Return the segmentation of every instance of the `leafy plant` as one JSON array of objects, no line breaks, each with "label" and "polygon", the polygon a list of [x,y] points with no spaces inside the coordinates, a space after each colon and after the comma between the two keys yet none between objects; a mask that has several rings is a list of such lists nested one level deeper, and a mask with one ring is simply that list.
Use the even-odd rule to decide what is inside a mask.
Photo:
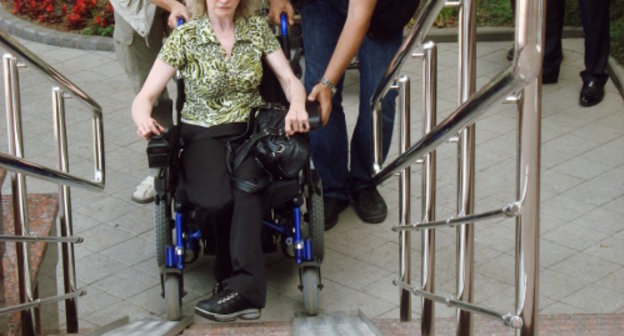
[{"label": "leafy plant", "polygon": [[6,8],[11,8],[12,14],[45,24],[51,24],[52,26],[61,25],[70,31],[80,31],[84,34],[91,35],[112,36],[114,24],[113,9],[108,0],[2,0]]}]

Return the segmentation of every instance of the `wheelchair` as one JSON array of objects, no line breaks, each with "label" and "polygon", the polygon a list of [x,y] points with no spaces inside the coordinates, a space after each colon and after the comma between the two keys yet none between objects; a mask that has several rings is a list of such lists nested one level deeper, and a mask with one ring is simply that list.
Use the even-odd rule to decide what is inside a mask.
[{"label": "wheelchair", "polygon": [[[158,168],[159,172],[155,177],[154,224],[156,259],[160,269],[161,295],[166,301],[168,319],[173,321],[182,319],[182,300],[185,295],[183,274],[186,265],[195,261],[203,250],[204,254],[211,254],[212,240],[207,231],[192,225],[194,218],[200,217],[199,213],[204,210],[183,200],[176,199],[177,175],[176,163],[180,153],[178,133],[180,114],[184,99],[183,80],[178,76],[178,98],[176,102],[175,112],[176,117],[172,119],[173,105],[171,100],[161,102],[154,108],[152,116],[167,129],[161,135],[152,137],[148,145],[147,153],[150,168]],[[300,283],[298,287],[303,294],[304,312],[308,315],[316,315],[320,307],[319,294],[322,286],[320,267],[324,253],[324,212],[321,180],[311,158],[294,179],[274,179],[263,192],[270,198],[269,207],[263,218],[262,246],[265,252],[280,251],[286,256],[294,259],[298,266]],[[320,126],[320,116],[318,111],[310,114],[311,127],[315,124]],[[261,90],[266,101],[273,99],[275,90]]]}]

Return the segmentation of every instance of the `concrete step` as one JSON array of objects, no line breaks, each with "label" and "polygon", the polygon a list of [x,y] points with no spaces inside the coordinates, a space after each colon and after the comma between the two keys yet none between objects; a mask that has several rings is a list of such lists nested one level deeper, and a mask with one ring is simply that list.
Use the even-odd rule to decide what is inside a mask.
[{"label": "concrete step", "polygon": [[[27,196],[27,203],[30,231],[40,237],[55,235],[56,229],[56,218],[58,210],[58,197],[54,194],[32,194]],[[2,265],[1,270],[2,280],[1,303],[3,307],[20,304],[18,269],[16,255],[16,244],[12,242],[0,244],[4,250],[2,254]],[[48,249],[48,245],[44,243],[30,243],[31,278],[35,279],[34,292],[43,295],[39,290],[37,283],[44,258]],[[15,235],[13,216],[13,203],[11,195],[2,195],[2,221],[0,225],[0,235]],[[21,329],[20,312],[7,315],[2,326],[8,335],[18,334]],[[56,264],[58,257],[54,254],[52,263]]]},{"label": "concrete step", "polygon": [[[558,315],[539,315],[538,330],[540,335],[559,336],[624,335],[624,314],[580,314]],[[212,323],[194,324],[184,331],[183,336],[213,335],[217,336],[234,335],[268,335],[289,336],[294,335],[293,323],[288,321],[280,321],[278,322],[247,322],[225,323]],[[398,336],[421,335],[420,321],[400,322],[396,319],[377,319],[371,321],[382,335],[394,335]],[[473,321],[473,335],[515,335],[515,332],[500,321],[476,315]],[[438,318],[435,322],[435,336],[456,336],[455,318]]]},{"label": "concrete step", "polygon": [[320,314],[317,316],[309,316],[295,317],[293,321],[293,334],[296,336],[314,336],[318,335],[331,336],[362,335],[360,336],[378,336],[382,334],[361,311],[351,313],[343,312],[336,312],[328,314]]}]

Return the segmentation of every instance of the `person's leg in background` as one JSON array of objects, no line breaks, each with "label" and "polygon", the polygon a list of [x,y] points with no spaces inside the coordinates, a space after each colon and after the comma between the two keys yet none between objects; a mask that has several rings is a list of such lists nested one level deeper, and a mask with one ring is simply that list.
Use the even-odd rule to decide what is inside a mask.
[{"label": "person's leg in background", "polygon": [[[370,100],[379,83],[402,41],[402,33],[397,33],[394,37],[383,41],[378,41],[365,37],[359,51],[360,93],[359,101],[360,101],[358,118],[351,141],[351,156],[349,183],[350,191],[356,212],[361,219],[368,223],[379,223],[384,221],[387,215],[387,205],[372,182],[371,128],[371,117]],[[396,112],[396,103],[397,91],[391,90],[382,101],[382,126],[384,160],[389,151]]]},{"label": "person's leg in background", "polygon": [[[332,98],[332,111],[327,125],[310,133],[312,158],[320,174],[323,185],[325,213],[325,230],[331,229],[337,222],[339,214],[349,205],[348,178],[348,134],[342,102],[343,77],[338,81],[336,93]],[[301,10],[303,41],[305,52],[305,71],[304,86],[309,93],[322,77],[332,55],[346,19],[346,1],[315,0],[303,5]]]},{"label": "person's leg in background", "polygon": [[610,44],[610,14],[609,12],[610,0],[579,0],[579,10],[580,8],[585,38],[585,52],[584,56],[585,70],[580,73],[583,82],[583,86],[580,93],[579,102],[581,106],[592,106],[601,102],[604,96],[604,86],[608,79],[606,68],[609,56]]},{"label": "person's leg in background", "polygon": [[[512,61],[514,56],[514,49],[515,47],[511,46],[513,47],[508,50],[506,57],[508,61]],[[515,0],[510,0],[511,9],[512,13],[512,16],[514,16],[514,21],[515,19]]]},{"label": "person's leg in background", "polygon": [[[115,12],[114,46],[117,59],[122,66],[133,87],[135,94],[139,92],[157,56],[162,44],[166,29],[166,21],[167,17],[165,11],[157,10],[155,18],[148,36],[145,38],[141,36],[119,15]],[[137,186],[132,196],[133,200],[140,203],[145,203],[153,201],[154,197],[154,191],[153,182],[156,171],[150,171],[150,174],[142,181]],[[166,89],[159,98],[159,102],[169,98]]]},{"label": "person's leg in background", "polygon": [[542,84],[548,84],[557,83],[561,64],[563,58],[562,49],[562,33],[564,20],[565,0],[547,0],[546,19],[546,26],[544,48],[545,49],[542,70]]}]

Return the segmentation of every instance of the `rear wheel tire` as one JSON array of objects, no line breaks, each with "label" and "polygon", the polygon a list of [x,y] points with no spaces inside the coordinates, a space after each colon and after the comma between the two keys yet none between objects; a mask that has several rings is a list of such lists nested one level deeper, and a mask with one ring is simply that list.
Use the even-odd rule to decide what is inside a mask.
[{"label": "rear wheel tire", "polygon": [[[308,198],[308,203],[307,205],[309,213],[309,224],[308,231],[309,237],[312,241],[313,249],[313,254],[316,261],[322,262],[324,255],[324,208],[322,191],[318,195],[314,190],[310,190],[310,194]],[[319,180],[319,185],[317,190],[322,190],[322,187]]]},{"label": "rear wheel tire", "polygon": [[319,295],[319,280],[318,269],[314,268],[304,268],[302,275],[303,298],[305,311],[307,315],[313,316],[318,314],[320,304]]},{"label": "rear wheel tire", "polygon": [[172,244],[172,231],[170,227],[170,217],[169,210],[165,201],[161,199],[160,201],[154,204],[154,224],[155,240],[156,258],[158,266],[161,267],[165,265],[165,247]]},{"label": "rear wheel tire", "polygon": [[177,321],[181,319],[182,315],[182,305],[180,293],[180,279],[175,275],[166,275],[165,280],[165,297],[167,304],[167,316],[168,320],[173,321]]}]

